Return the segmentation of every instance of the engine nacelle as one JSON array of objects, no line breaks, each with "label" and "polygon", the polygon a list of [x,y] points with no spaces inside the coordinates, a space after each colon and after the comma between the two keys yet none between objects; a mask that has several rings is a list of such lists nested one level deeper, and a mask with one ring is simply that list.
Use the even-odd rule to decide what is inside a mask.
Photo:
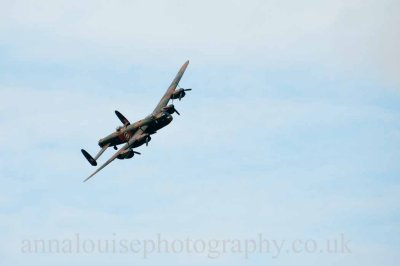
[{"label": "engine nacelle", "polygon": [[146,143],[150,142],[151,138],[149,134],[143,134],[139,136],[136,140],[133,145],[133,149],[134,148],[138,147],[144,144],[145,143]]},{"label": "engine nacelle", "polygon": [[124,151],[120,154],[119,154],[117,158],[121,160],[125,159],[129,159],[133,157],[134,155],[134,151],[132,149],[128,149]]},{"label": "engine nacelle", "polygon": [[171,104],[166,106],[163,108],[163,112],[164,111],[169,114],[172,114],[176,111],[174,105]]},{"label": "engine nacelle", "polygon": [[185,90],[182,88],[181,88],[177,90],[171,95],[171,99],[179,99],[183,98],[186,94]]},{"label": "engine nacelle", "polygon": [[151,138],[149,134],[145,133],[147,134],[142,134],[138,137],[136,141],[138,142],[145,141],[146,141],[147,138],[149,142]]},{"label": "engine nacelle", "polygon": [[163,127],[169,124],[173,119],[173,117],[166,111],[164,110],[155,115],[153,119],[153,123],[162,127]]}]

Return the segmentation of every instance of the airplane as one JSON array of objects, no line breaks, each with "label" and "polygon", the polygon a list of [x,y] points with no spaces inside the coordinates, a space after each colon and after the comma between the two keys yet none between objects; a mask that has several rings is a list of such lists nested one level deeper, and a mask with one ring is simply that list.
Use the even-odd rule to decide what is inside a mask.
[{"label": "airplane", "polygon": [[116,131],[99,140],[98,144],[101,148],[94,158],[86,150],[82,149],[81,152],[87,160],[92,166],[97,166],[97,161],[99,158],[107,148],[112,147],[117,151],[117,146],[126,143],[117,152],[94,172],[84,180],[84,183],[113,161],[116,159],[131,159],[136,154],[142,154],[133,150],[133,149],[145,144],[147,146],[151,139],[151,135],[156,133],[160,129],[170,124],[173,119],[172,114],[175,113],[181,115],[174,107],[173,103],[168,105],[170,100],[178,99],[179,101],[185,96],[187,91],[191,91],[191,89],[180,88],[178,85],[190,61],[186,61],[182,66],[169,87],[151,114],[147,116],[143,119],[131,124],[128,119],[117,110],[114,112],[123,125],[117,127]]}]

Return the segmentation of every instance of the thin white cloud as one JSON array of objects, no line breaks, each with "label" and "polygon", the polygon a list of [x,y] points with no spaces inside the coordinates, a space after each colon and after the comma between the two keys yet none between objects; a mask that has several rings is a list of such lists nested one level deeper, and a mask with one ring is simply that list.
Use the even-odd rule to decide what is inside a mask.
[{"label": "thin white cloud", "polygon": [[19,48],[13,54],[25,58],[46,58],[50,60],[99,60],[103,58],[120,63],[147,62],[158,63],[175,58],[191,58],[199,64],[212,63],[223,64],[229,62],[234,63],[266,65],[317,64],[340,69],[345,73],[362,75],[363,70],[397,79],[399,71],[399,18],[398,14],[399,2],[394,0],[374,1],[318,1],[312,0],[299,2],[291,0],[277,1],[175,1],[85,1],[78,4],[70,1],[30,1],[15,1],[4,4],[1,11],[0,28],[5,42]]}]

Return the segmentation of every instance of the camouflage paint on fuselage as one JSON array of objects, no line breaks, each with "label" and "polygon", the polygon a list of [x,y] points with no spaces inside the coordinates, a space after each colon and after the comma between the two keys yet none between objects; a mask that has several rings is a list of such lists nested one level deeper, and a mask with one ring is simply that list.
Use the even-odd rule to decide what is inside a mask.
[{"label": "camouflage paint on fuselage", "polygon": [[[126,127],[120,127],[114,132],[104,138],[100,139],[98,143],[100,147],[104,147],[105,145],[114,146],[127,142],[135,133],[138,129],[147,126],[147,132],[150,134],[154,134],[158,130],[164,127],[170,123],[174,119],[171,115],[165,112],[161,112],[156,115],[149,116],[130,125]],[[144,142],[139,145],[135,147],[137,147],[143,144]]]}]

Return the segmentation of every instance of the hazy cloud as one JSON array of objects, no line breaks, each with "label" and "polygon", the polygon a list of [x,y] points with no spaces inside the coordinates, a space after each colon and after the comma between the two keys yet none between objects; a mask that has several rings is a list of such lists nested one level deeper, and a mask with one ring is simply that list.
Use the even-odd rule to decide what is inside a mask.
[{"label": "hazy cloud", "polygon": [[15,1],[4,3],[2,7],[0,29],[3,36],[3,43],[14,43],[18,49],[10,52],[15,56],[25,58],[47,58],[51,60],[102,60],[106,58],[119,64],[151,61],[157,60],[161,65],[164,60],[191,58],[199,64],[220,64],[233,63],[265,65],[290,65],[314,63],[340,70],[351,75],[361,75],[365,72],[397,79],[399,71],[399,2],[394,0],[374,1],[370,0],[364,1],[355,0],[347,1],[319,1],[311,0],[299,2],[291,0],[272,1],[188,1],[175,0],[171,1],[88,1],[80,2],[62,1]]}]

